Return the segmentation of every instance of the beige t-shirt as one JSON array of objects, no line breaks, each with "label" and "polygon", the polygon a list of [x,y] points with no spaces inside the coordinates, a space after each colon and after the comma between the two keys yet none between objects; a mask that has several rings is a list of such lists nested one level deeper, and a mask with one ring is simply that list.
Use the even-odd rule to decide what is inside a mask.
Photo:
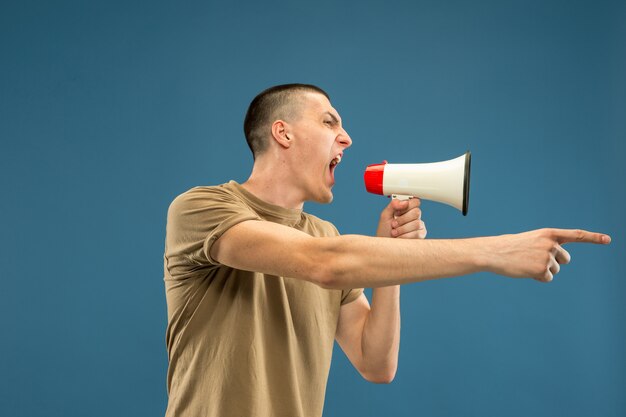
[{"label": "beige t-shirt", "polygon": [[166,416],[239,417],[313,417],[322,415],[325,391],[340,307],[358,298],[362,290],[327,290],[303,280],[238,270],[219,264],[209,256],[212,244],[229,228],[246,220],[269,221],[289,226],[315,236],[335,236],[339,233],[332,224],[298,210],[287,209],[269,204],[257,198],[232,180],[224,185],[196,187],[178,196],[171,204],[168,213],[164,262],[164,275],[168,313],[166,340],[169,359],[168,378],[169,401]]}]

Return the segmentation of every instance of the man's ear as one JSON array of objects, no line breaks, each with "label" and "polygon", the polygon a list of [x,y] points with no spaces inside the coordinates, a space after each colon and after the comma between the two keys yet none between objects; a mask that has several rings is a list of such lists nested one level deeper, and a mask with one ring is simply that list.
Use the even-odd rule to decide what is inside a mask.
[{"label": "man's ear", "polygon": [[271,131],[273,139],[283,148],[289,148],[291,145],[291,137],[289,133],[290,127],[288,123],[281,120],[275,120],[271,127]]}]

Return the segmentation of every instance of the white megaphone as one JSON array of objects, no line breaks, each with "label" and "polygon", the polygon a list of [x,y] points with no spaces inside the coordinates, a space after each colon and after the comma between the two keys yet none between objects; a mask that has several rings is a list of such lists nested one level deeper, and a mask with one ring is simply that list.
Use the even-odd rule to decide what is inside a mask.
[{"label": "white megaphone", "polygon": [[406,199],[414,197],[436,201],[452,206],[462,211],[463,215],[467,215],[469,200],[470,170],[471,162],[471,152],[467,151],[464,155],[447,161],[432,163],[408,164],[391,164],[386,162],[369,165],[365,171],[364,178],[367,191],[371,193],[390,196],[400,199]]}]

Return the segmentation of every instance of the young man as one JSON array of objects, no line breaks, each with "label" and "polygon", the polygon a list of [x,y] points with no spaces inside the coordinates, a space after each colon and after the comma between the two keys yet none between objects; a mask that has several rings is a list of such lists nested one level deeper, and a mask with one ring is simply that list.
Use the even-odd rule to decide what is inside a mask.
[{"label": "young man", "polygon": [[[294,84],[271,87],[252,100],[243,128],[255,160],[250,178],[241,185],[234,182],[212,187],[196,187],[177,197],[169,208],[164,262],[168,313],[167,346],[169,355],[167,416],[235,416],[276,417],[321,416],[333,344],[336,339],[356,369],[369,381],[388,384],[394,377],[397,365],[400,329],[399,284],[487,271],[514,277],[530,277],[547,283],[571,257],[561,244],[569,242],[609,243],[609,236],[578,230],[545,229],[514,235],[454,240],[422,240],[427,234],[417,199],[391,202],[381,215],[376,237],[340,236],[333,225],[301,211],[305,201],[331,203],[335,169],[352,141],[325,92],[313,85]],[[363,287],[374,287],[371,307],[362,292]]]}]

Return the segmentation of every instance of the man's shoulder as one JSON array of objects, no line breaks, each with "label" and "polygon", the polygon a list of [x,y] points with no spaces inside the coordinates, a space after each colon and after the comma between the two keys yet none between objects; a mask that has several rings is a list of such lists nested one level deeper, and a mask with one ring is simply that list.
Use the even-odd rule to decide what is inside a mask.
[{"label": "man's shoulder", "polygon": [[230,183],[222,183],[224,184],[196,186],[181,193],[173,199],[172,204],[176,202],[193,201],[197,200],[212,199],[236,195]]},{"label": "man's shoulder", "polygon": [[169,211],[172,212],[197,208],[205,208],[215,203],[228,202],[235,202],[239,200],[236,192],[234,191],[231,183],[223,183],[225,184],[214,185],[196,186],[185,191],[175,197],[170,204]]}]

